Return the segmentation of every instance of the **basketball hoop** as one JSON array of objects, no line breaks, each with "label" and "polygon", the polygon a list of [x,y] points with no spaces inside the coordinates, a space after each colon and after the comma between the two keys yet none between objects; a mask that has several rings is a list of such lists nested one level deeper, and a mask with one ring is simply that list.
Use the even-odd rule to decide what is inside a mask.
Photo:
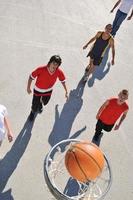
[{"label": "basketball hoop", "polygon": [[73,139],[67,139],[69,140],[64,140],[58,143],[52,148],[48,154],[45,159],[44,166],[44,175],[46,183],[50,191],[56,199],[61,200],[101,200],[105,197],[111,186],[112,180],[112,174],[110,165],[105,155],[104,156],[105,161],[104,168],[101,175],[97,177],[95,181],[89,181],[85,183],[80,182],[70,176],[66,168],[64,158],[65,160],[65,154],[72,144],[79,142],[83,142],[81,140]]}]

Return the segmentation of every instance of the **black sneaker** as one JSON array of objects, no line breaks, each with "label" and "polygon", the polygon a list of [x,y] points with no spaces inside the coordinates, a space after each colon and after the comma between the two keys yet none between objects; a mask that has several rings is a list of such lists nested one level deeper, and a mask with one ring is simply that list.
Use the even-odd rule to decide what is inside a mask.
[{"label": "black sneaker", "polygon": [[34,116],[35,116],[33,112],[31,111],[30,115],[29,116],[29,120],[32,121],[34,120]]},{"label": "black sneaker", "polygon": [[89,69],[87,68],[86,68],[82,79],[85,83],[88,79],[90,77],[88,75]]}]

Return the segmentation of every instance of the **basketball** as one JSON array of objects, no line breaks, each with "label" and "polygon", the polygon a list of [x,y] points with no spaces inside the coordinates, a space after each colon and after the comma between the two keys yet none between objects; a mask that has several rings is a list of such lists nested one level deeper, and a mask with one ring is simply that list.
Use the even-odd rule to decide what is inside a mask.
[{"label": "basketball", "polygon": [[103,169],[104,165],[104,156],[102,152],[99,147],[92,143],[87,141],[88,142],[84,141],[82,142],[73,144],[66,153],[65,158],[65,165],[70,175],[77,180],[81,182],[85,182],[94,180],[95,179],[100,175]]}]

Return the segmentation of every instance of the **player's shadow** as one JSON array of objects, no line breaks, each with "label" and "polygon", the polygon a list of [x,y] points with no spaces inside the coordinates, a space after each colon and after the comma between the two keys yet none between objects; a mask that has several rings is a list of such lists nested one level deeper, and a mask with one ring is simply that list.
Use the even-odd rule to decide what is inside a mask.
[{"label": "player's shadow", "polygon": [[[81,195],[81,191],[85,190],[85,187],[87,189],[84,183],[79,182],[75,179],[71,177],[70,177],[64,189],[63,194],[68,195],[66,196],[71,197],[78,196],[80,192]],[[89,185],[89,182],[88,183]]]},{"label": "player's shadow", "polygon": [[0,200],[14,200],[14,199],[11,193],[13,191],[10,189],[0,194]]},{"label": "player's shadow", "polygon": [[54,124],[53,129],[50,134],[48,140],[49,143],[52,147],[59,142],[66,139],[73,139],[79,136],[86,128],[86,126],[85,126],[70,136],[72,126],[75,119],[81,108],[83,104],[83,100],[82,97],[84,90],[85,84],[81,79],[76,89],[71,90],[70,92],[68,101],[65,103],[61,112],[59,114],[58,105],[55,106],[55,120]]},{"label": "player's shadow", "polygon": [[77,196],[80,189],[80,187],[77,181],[71,177],[70,177],[67,183],[65,188],[64,189],[63,193],[68,196],[70,197]]},{"label": "player's shadow", "polygon": [[107,49],[104,56],[102,60],[102,63],[98,66],[96,66],[96,68],[94,72],[91,77],[92,78],[89,78],[88,82],[88,86],[91,87],[93,86],[96,79],[101,80],[105,77],[108,72],[109,72],[111,64],[110,63],[110,62],[107,63],[109,55],[109,52],[110,48],[107,48]]},{"label": "player's shadow", "polygon": [[9,191],[4,191],[6,185],[8,181],[15,169],[16,169],[19,162],[25,151],[31,137],[31,133],[33,126],[34,122],[35,121],[31,122],[27,119],[27,120],[24,125],[24,126],[19,134],[16,139],[9,152],[8,151],[2,160],[0,160],[0,200],[13,200],[13,198],[11,194],[11,189],[7,190]]}]

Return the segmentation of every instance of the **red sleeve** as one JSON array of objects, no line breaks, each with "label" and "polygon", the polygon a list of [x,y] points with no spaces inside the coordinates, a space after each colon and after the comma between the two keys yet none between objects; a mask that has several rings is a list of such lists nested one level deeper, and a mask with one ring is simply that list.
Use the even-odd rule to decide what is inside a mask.
[{"label": "red sleeve", "polygon": [[58,69],[58,77],[61,82],[65,82],[66,78],[62,70],[60,69]]},{"label": "red sleeve", "polygon": [[39,67],[33,71],[30,76],[33,80],[34,79],[41,73],[42,67]]}]

